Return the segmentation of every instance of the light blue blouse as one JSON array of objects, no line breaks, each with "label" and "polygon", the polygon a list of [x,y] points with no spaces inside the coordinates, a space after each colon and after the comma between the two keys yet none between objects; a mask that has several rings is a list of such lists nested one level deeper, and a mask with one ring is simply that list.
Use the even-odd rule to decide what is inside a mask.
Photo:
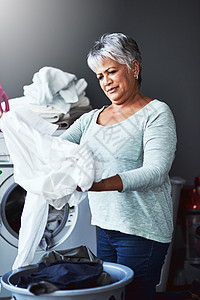
[{"label": "light blue blouse", "polygon": [[71,125],[71,126],[61,137],[75,143],[81,144],[90,148],[98,160],[102,162],[103,174],[103,179],[117,174],[121,177],[123,184],[123,191],[93,192],[89,192],[89,200],[92,216],[92,224],[107,229],[115,230],[126,233],[141,236],[153,240],[166,243],[171,241],[173,229],[173,208],[171,196],[171,187],[168,174],[174,159],[176,147],[176,131],[174,118],[170,109],[167,104],[155,99],[149,103],[137,112],[128,118],[116,124],[109,126],[104,126],[97,124],[97,118],[99,114],[104,108],[92,110],[92,111],[83,115]]}]

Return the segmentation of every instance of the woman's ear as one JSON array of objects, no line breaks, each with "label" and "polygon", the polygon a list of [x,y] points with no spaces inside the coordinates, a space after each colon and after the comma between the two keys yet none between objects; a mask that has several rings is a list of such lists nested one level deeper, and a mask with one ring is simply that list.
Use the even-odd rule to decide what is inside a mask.
[{"label": "woman's ear", "polygon": [[140,70],[139,63],[137,60],[135,60],[132,62],[131,69],[133,73],[135,78],[138,79],[139,74]]}]

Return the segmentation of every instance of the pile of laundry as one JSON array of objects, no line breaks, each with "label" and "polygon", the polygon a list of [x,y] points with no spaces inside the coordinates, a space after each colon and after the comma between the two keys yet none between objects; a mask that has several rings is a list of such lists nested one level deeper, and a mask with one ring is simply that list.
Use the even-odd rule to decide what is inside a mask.
[{"label": "pile of laundry", "polygon": [[26,106],[38,115],[51,123],[56,123],[61,128],[67,128],[79,117],[84,113],[90,111],[92,108],[89,99],[86,95],[87,81],[83,78],[79,79],[73,74],[65,72],[57,68],[45,66],[41,68],[38,72],[33,75],[32,84],[23,86],[24,95],[18,98],[10,99],[9,104],[11,109],[14,107],[21,105]]},{"label": "pile of laundry", "polygon": [[[101,172],[102,168],[100,163],[86,145],[78,145],[53,135],[58,126],[48,122],[24,106],[20,106],[5,113],[0,120],[0,125],[14,168],[14,179],[27,193],[21,219],[21,226],[19,234],[18,254],[14,263],[13,269],[31,264],[37,247],[43,235],[47,221],[49,208],[49,204],[58,210],[63,208],[67,202],[70,206],[76,205],[85,198],[93,182],[101,180]],[[77,186],[81,187],[82,193],[76,190]]]},{"label": "pile of laundry", "polygon": [[38,264],[29,269],[26,275],[19,274],[18,280],[16,286],[23,288],[29,288],[27,289],[36,296],[47,293],[51,293],[58,290],[66,290],[87,288],[91,288],[108,285],[112,282],[111,275],[103,269],[103,261],[97,258],[87,246],[80,246],[70,249],[58,251],[51,251],[43,256]]}]

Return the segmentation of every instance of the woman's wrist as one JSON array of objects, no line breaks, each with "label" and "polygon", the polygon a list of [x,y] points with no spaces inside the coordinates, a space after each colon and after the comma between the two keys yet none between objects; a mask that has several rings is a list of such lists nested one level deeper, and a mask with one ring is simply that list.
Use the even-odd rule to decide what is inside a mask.
[{"label": "woman's wrist", "polygon": [[90,191],[117,191],[121,192],[123,189],[123,184],[121,179],[119,175],[117,173],[116,175],[108,178],[102,179],[102,180],[98,182],[94,182],[92,186],[89,190]]}]

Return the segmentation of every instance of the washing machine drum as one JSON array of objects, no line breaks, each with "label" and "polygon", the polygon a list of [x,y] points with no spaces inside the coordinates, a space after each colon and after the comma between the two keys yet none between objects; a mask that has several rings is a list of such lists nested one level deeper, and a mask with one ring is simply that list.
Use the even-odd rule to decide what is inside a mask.
[{"label": "washing machine drum", "polygon": [[[26,191],[22,187],[15,183],[14,183],[13,175],[1,186],[1,190],[4,189],[1,205],[1,236],[10,244],[17,247],[18,241],[19,231],[21,223],[21,215],[22,213],[26,195]],[[57,210],[53,207],[49,205],[49,211],[47,223],[43,238],[40,244],[42,250],[52,249],[56,246],[63,242],[70,234],[72,230],[76,223],[77,215],[76,207],[70,207],[67,203],[62,210]]]}]

